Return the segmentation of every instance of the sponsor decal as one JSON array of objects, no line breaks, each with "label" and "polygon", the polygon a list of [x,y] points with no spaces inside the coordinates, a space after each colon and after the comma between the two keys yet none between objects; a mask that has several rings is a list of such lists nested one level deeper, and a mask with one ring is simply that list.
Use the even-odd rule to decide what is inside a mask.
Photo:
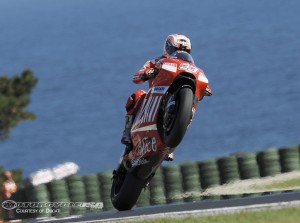
[{"label": "sponsor decal", "polygon": [[177,70],[177,64],[173,63],[166,63],[168,62],[164,63],[163,62],[162,69],[167,70],[172,72],[176,72]]},{"label": "sponsor decal", "polygon": [[144,155],[149,152],[156,152],[157,150],[156,138],[154,137],[152,138],[147,136],[143,138],[139,141],[139,142],[137,146],[137,150],[135,150],[135,154],[138,156],[142,157]]},{"label": "sponsor decal", "polygon": [[155,118],[155,115],[157,112],[162,96],[155,96],[151,95],[148,99],[144,99],[144,101],[136,118],[134,125],[135,126],[142,123],[146,123],[153,122]]},{"label": "sponsor decal", "polygon": [[138,158],[140,159],[135,159],[131,160],[131,163],[132,167],[133,167],[137,166],[142,165],[150,162],[144,158]]},{"label": "sponsor decal", "polygon": [[186,63],[182,63],[179,67],[179,70],[184,70],[191,73],[196,73],[198,72],[198,68],[196,68],[196,67]]},{"label": "sponsor decal", "polygon": [[155,86],[153,89],[153,93],[156,93],[163,94],[167,91],[168,87],[169,86]]}]

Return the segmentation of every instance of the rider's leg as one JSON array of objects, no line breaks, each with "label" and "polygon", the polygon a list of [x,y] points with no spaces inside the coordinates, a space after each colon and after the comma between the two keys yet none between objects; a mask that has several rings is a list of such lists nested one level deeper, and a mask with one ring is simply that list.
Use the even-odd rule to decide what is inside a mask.
[{"label": "rider's leg", "polygon": [[132,145],[131,134],[131,128],[134,121],[135,116],[139,109],[145,96],[146,92],[142,90],[136,90],[128,99],[125,107],[127,112],[127,113],[125,117],[126,120],[125,125],[125,129],[124,129],[121,141],[121,143],[127,145],[127,146],[131,146]]},{"label": "rider's leg", "polygon": [[[128,99],[125,107],[127,112],[125,116],[125,128],[121,139],[121,143],[126,145],[126,148],[125,153],[129,152],[132,148],[131,132],[131,128],[133,124],[136,115],[142,104],[144,98],[146,94],[146,92],[142,90],[138,90],[132,94]],[[173,161],[174,157],[174,153],[171,153],[166,156],[165,160],[168,161]]]},{"label": "rider's leg", "polygon": [[136,115],[130,115],[126,114],[125,119],[125,130],[124,128],[123,134],[121,139],[121,143],[127,145],[128,147],[131,143],[132,145],[131,134],[131,129],[135,116]]}]

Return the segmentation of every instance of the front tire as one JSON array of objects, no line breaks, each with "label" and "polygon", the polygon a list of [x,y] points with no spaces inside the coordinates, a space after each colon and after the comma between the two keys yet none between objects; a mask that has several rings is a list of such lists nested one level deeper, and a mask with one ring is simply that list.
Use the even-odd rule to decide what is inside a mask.
[{"label": "front tire", "polygon": [[132,208],[136,203],[138,199],[143,188],[146,186],[147,180],[143,180],[136,177],[132,172],[128,172],[126,171],[123,176],[118,176],[115,178],[113,180],[111,191],[111,200],[113,205],[117,210],[122,211],[127,210],[131,210]]},{"label": "front tire", "polygon": [[173,104],[170,100],[166,102],[165,108],[164,123],[164,141],[167,146],[173,148],[177,147],[182,140],[190,123],[192,116],[192,110],[194,98],[193,92],[191,88],[186,87],[179,90],[179,92],[175,96],[171,94],[171,97],[175,97]]}]

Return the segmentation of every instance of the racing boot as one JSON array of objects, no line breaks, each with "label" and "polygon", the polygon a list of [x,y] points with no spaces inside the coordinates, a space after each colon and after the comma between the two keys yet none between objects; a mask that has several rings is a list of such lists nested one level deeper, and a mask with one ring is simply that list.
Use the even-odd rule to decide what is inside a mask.
[{"label": "racing boot", "polygon": [[165,158],[165,161],[173,161],[174,159],[174,153],[169,153],[171,154],[167,154]]},{"label": "racing boot", "polygon": [[130,148],[131,147],[132,147],[131,133],[131,129],[135,116],[133,115],[126,115],[125,117],[126,121],[125,124],[125,128],[123,132],[122,138],[121,139],[121,143],[125,145]]}]

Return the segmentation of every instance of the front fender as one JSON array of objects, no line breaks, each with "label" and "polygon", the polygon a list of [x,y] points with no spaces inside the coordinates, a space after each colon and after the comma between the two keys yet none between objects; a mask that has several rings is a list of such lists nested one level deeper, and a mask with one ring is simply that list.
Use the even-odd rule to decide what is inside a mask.
[{"label": "front fender", "polygon": [[189,73],[184,72],[180,74],[175,78],[175,79],[172,84],[169,88],[168,91],[169,93],[173,93],[179,89],[183,87],[187,87],[191,88],[194,94],[195,94],[196,90],[196,81],[195,76]]}]

